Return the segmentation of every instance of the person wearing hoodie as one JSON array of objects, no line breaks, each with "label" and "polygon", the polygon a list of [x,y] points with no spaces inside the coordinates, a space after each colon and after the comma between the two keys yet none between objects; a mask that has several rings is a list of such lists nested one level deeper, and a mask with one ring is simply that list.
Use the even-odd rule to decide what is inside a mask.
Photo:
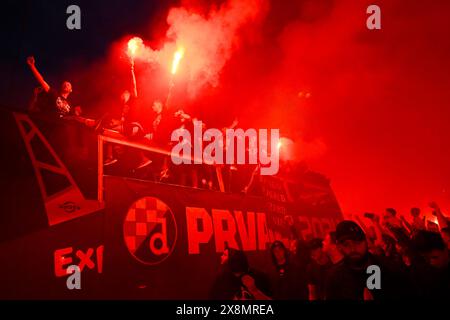
[{"label": "person wearing hoodie", "polygon": [[308,289],[305,273],[291,256],[289,251],[281,241],[274,241],[270,251],[273,264],[275,268],[275,273],[273,282],[274,294],[274,300],[308,300]]}]

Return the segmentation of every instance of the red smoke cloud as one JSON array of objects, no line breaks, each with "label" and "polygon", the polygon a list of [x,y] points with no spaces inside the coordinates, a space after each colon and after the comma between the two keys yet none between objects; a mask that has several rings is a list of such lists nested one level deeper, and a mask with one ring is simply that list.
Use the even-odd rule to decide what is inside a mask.
[{"label": "red smoke cloud", "polygon": [[[365,10],[371,1],[320,1],[302,1],[297,10],[298,15],[282,27],[276,38],[280,49],[279,59],[280,64],[269,77],[277,92],[284,92],[284,107],[274,111],[267,107],[271,119],[280,118],[279,122],[295,127],[310,141],[319,138],[327,144],[326,155],[309,162],[312,167],[326,173],[331,179],[344,210],[348,212],[379,211],[388,206],[397,207],[403,214],[412,206],[425,207],[429,199],[438,199],[447,209],[450,204],[449,190],[450,170],[444,163],[450,161],[450,135],[447,129],[446,119],[450,116],[448,107],[450,100],[448,71],[450,46],[447,40],[450,35],[450,21],[445,17],[450,8],[449,2],[437,1],[430,5],[425,0],[406,4],[401,1],[376,1],[382,9],[382,31],[368,31],[365,25]],[[307,86],[313,95],[307,105],[299,102],[295,107],[294,92]],[[280,106],[276,94],[273,105]],[[269,98],[275,95],[267,89]]]},{"label": "red smoke cloud", "polygon": [[[446,0],[405,2],[398,0],[303,0],[285,1],[271,0],[195,1],[182,1],[183,6],[171,9],[167,16],[167,29],[160,35],[163,40],[147,39],[146,53],[136,65],[138,88],[147,100],[164,99],[167,92],[173,55],[178,46],[184,46],[186,51],[175,79],[174,104],[199,117],[211,127],[224,127],[236,116],[240,119],[240,127],[279,128],[283,134],[296,142],[298,158],[307,160],[311,168],[329,175],[345,212],[379,211],[386,207],[396,207],[403,212],[413,206],[424,206],[431,198],[441,202],[443,207],[450,206],[450,136],[448,129],[450,90],[448,71],[450,67],[450,21],[447,17],[450,5]],[[382,8],[382,30],[370,31],[366,28],[366,7],[376,3]],[[115,68],[116,79],[128,84],[129,70],[128,59]],[[131,36],[119,42],[122,51],[126,50],[126,42]]]},{"label": "red smoke cloud", "polygon": [[185,52],[180,68],[184,74],[180,77],[186,82],[188,98],[194,98],[198,95],[200,90],[206,86],[218,87],[220,74],[225,65],[239,45],[240,41],[240,30],[250,24],[254,24],[263,17],[267,7],[267,0],[231,0],[224,3],[217,8],[212,7],[205,13],[200,13],[188,8],[182,7],[173,8],[168,12],[167,22],[169,26],[166,35],[167,40],[161,49],[153,49],[149,46],[141,46],[137,53],[137,60],[151,65],[155,67],[170,68],[174,53],[178,48],[183,48]]}]

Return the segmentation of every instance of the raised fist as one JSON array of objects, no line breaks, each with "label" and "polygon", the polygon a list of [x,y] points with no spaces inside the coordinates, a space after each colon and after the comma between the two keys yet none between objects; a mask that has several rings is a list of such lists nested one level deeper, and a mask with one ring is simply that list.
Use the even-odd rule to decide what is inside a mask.
[{"label": "raised fist", "polygon": [[32,56],[31,56],[27,58],[27,64],[30,66],[34,66],[35,64],[35,58]]}]

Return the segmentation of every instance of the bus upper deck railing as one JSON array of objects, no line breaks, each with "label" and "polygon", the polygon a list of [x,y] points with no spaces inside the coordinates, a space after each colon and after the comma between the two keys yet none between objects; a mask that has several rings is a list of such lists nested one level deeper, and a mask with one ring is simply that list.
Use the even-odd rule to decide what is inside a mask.
[{"label": "bus upper deck railing", "polygon": [[221,168],[213,163],[205,160],[196,158],[196,157],[177,154],[172,152],[172,151],[157,147],[147,143],[142,143],[128,139],[117,131],[107,129],[98,135],[98,201],[104,202],[104,184],[103,180],[104,172],[104,143],[109,143],[116,144],[158,154],[183,160],[189,160],[195,163],[200,163],[212,166],[214,165],[220,191],[225,192]]}]

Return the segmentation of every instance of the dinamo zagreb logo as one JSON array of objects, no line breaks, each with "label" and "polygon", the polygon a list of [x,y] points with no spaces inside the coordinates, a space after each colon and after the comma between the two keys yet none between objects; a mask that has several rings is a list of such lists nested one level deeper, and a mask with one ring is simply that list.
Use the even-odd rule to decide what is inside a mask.
[{"label": "dinamo zagreb logo", "polygon": [[177,228],[175,218],[170,208],[162,201],[154,197],[147,197],[137,200],[130,208],[124,222],[124,238],[126,246],[133,257],[141,263],[149,265],[155,265],[161,263],[170,256],[174,249],[177,238]]}]

